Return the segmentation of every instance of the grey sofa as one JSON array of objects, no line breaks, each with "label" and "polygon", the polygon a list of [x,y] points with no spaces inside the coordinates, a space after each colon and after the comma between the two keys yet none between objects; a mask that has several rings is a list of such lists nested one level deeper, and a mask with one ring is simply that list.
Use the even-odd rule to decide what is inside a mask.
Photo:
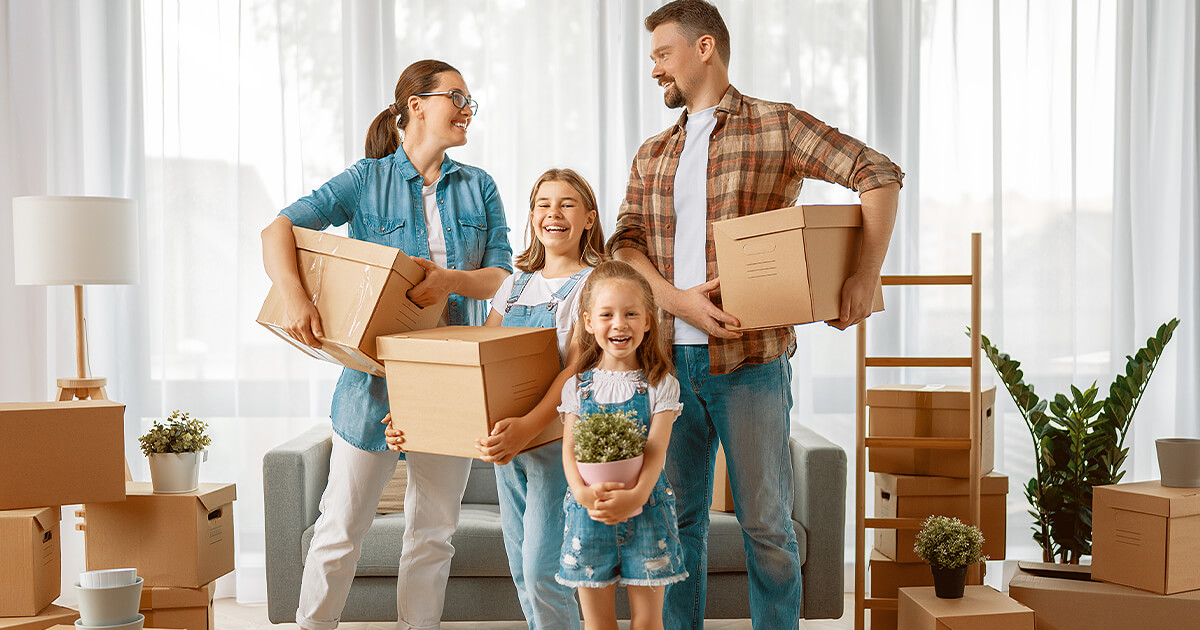
[{"label": "grey sofa", "polygon": [[[268,452],[263,461],[266,533],[266,561],[269,619],[274,623],[294,622],[303,566],[318,513],[319,500],[325,487],[331,448],[330,428],[319,426]],[[802,614],[807,618],[839,618],[843,611],[844,537],[847,458],[844,450],[810,430],[794,428],[790,441],[795,480],[794,520],[803,568]],[[452,540],[456,550],[451,568],[444,613],[444,621],[523,620],[508,569],[502,539],[493,465],[475,460],[462,506],[459,529]],[[377,516],[367,536],[341,621],[395,621],[395,585],[404,523],[403,514]],[[741,531],[733,515],[713,511],[709,541],[708,586],[706,618],[749,618],[748,585]],[[623,589],[618,589],[622,616],[629,618]]]}]

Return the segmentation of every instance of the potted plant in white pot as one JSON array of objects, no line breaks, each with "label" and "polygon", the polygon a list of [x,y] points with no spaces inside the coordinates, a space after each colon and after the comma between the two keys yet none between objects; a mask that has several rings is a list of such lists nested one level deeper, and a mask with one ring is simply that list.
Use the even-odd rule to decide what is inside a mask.
[{"label": "potted plant in white pot", "polygon": [[915,539],[914,552],[929,564],[934,578],[935,593],[940,598],[962,598],[964,591],[967,572],[971,565],[989,559],[981,553],[985,538],[977,527],[965,524],[956,518],[935,515],[926,518]]},{"label": "potted plant in white pot", "polygon": [[[636,483],[642,468],[643,454],[648,429],[637,422],[635,412],[613,411],[600,411],[581,418],[574,426],[572,431],[577,467],[584,482],[589,485],[608,481],[624,483],[626,488],[631,488]],[[642,511],[639,507],[632,515],[637,515]]]},{"label": "potted plant in white pot", "polygon": [[178,493],[189,492],[197,489],[199,464],[207,459],[207,449],[212,439],[206,434],[207,424],[201,420],[192,418],[188,413],[175,409],[165,422],[155,421],[153,425],[139,440],[141,450],[149,459],[154,492],[165,493]]}]

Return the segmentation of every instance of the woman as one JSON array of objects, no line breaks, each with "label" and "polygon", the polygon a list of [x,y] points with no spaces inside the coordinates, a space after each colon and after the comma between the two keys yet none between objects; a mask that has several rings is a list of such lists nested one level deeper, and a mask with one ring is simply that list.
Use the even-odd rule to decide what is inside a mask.
[{"label": "woman", "polygon": [[[451,160],[444,151],[467,142],[467,130],[478,107],[459,72],[443,61],[423,60],[406,67],[395,88],[395,101],[375,118],[366,136],[366,158],[283,210],[262,233],[265,265],[269,277],[285,296],[289,335],[316,348],[322,335],[320,316],[300,285],[291,226],[319,229],[349,223],[350,237],[400,248],[424,267],[427,277],[408,294],[422,308],[449,296],[443,325],[482,325],[486,317],[485,304],[511,271],[512,254],[502,204],[493,179],[483,170]],[[354,573],[364,537],[372,521],[382,490],[393,475],[398,456],[387,448],[382,420],[389,411],[384,379],[345,368],[334,392],[331,415],[334,431],[329,477],[304,570],[296,622],[306,630],[331,630],[337,626]],[[453,548],[450,544],[470,468],[470,459],[408,452],[408,484],[405,501],[406,526],[397,585],[398,628],[435,628],[439,625]]]}]

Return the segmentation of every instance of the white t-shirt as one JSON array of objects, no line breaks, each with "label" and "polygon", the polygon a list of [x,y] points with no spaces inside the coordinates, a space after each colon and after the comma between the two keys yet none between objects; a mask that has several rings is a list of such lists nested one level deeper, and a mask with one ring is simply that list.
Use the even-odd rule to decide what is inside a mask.
[{"label": "white t-shirt", "polygon": [[[561,360],[566,363],[570,342],[571,329],[578,317],[578,307],[580,290],[585,282],[581,280],[558,306],[555,314],[558,345]],[[549,302],[554,294],[570,279],[568,277],[546,279],[540,270],[533,274],[516,304],[521,305],[532,306]],[[522,272],[518,271],[504,280],[492,300],[491,308],[502,316],[517,277]]]},{"label": "white t-shirt", "polygon": [[447,265],[447,248],[445,235],[442,224],[436,196],[437,180],[432,184],[422,187],[423,208],[426,222],[428,242],[431,260],[444,269]]},{"label": "white t-shirt", "polygon": [[[688,114],[686,124],[686,136],[675,177],[673,202],[676,218],[674,245],[674,287],[685,290],[706,282],[707,205],[707,170],[710,141],[716,122],[716,106]],[[703,345],[709,342],[708,334],[675,317],[674,331],[675,337],[674,343],[680,345]]]},{"label": "white t-shirt", "polygon": [[[611,371],[594,369],[591,389],[594,402],[601,404],[620,403],[630,399],[635,393],[639,382],[640,370],[632,371]],[[679,401],[680,389],[677,379],[672,374],[666,374],[658,385],[648,386],[649,403],[652,416],[664,411],[680,411],[683,404]],[[558,411],[579,416],[581,410],[578,375],[570,378],[564,385],[560,405]],[[672,422],[678,414],[671,416]]]}]

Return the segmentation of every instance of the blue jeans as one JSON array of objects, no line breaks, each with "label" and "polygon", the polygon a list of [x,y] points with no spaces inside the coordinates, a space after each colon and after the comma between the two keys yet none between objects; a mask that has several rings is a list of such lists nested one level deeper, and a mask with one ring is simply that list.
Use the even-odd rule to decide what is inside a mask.
[{"label": "blue jeans", "polygon": [[517,589],[519,602],[531,630],[570,630],[580,628],[580,613],[573,589],[555,582],[555,575],[558,569],[564,529],[563,499],[568,490],[562,463],[562,441],[556,441],[517,455],[509,464],[495,466],[503,535],[510,571]]},{"label": "blue jeans", "polygon": [[669,630],[703,627],[707,570],[707,542],[717,440],[723,445],[735,502],[735,513],[742,528],[749,580],[749,599],[754,629],[797,628],[801,603],[801,568],[796,537],[791,518],[794,492],[790,450],[791,369],[786,356],[763,365],[745,365],[726,375],[709,375],[708,346],[674,346],[675,370],[681,385],[682,412],[674,424],[665,467],[669,482],[676,492],[680,533],[688,579],[668,587],[664,605],[664,626]]}]

